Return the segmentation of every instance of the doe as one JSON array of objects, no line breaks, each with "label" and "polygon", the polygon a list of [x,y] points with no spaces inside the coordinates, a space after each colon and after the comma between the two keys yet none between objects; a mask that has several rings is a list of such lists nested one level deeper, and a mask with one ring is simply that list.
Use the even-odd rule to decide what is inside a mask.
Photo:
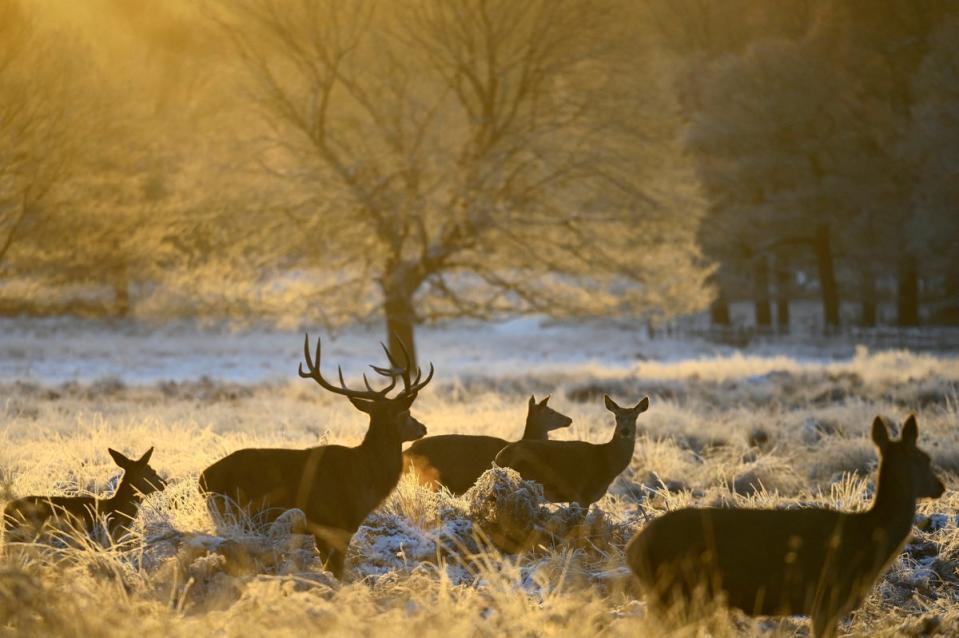
[{"label": "doe", "polygon": [[125,471],[113,496],[107,498],[98,498],[91,496],[25,496],[7,503],[4,509],[4,530],[8,541],[14,533],[18,539],[35,539],[50,518],[62,520],[77,529],[88,533],[92,531],[97,521],[106,520],[108,533],[111,539],[116,538],[116,534],[128,531],[143,498],[151,493],[165,489],[166,483],[149,464],[153,451],[152,447],[137,460],[130,459],[114,449],[107,449],[115,463]]},{"label": "doe", "polygon": [[637,416],[648,409],[649,401],[648,396],[631,408],[620,407],[607,394],[604,398],[606,408],[614,414],[616,426],[611,438],[607,443],[597,444],[581,441],[542,441],[526,440],[513,443],[502,449],[495,458],[496,465],[513,468],[525,479],[537,481],[543,485],[545,499],[554,502],[575,502],[585,508],[602,497],[612,482],[629,464],[632,458],[635,444]]},{"label": "doe", "polygon": [[687,508],[669,512],[651,522],[628,543],[626,554],[628,565],[641,582],[649,608],[659,615],[676,605],[718,599],[751,615],[811,615],[814,635],[820,638],[834,636],[840,618],[857,608],[887,567],[899,554],[912,528],[918,498],[939,498],[945,487],[931,469],[929,455],[917,447],[918,427],[914,415],[903,423],[901,440],[891,440],[884,422],[877,416],[872,425],[872,438],[880,453],[878,486],[872,506],[865,512],[849,513],[820,508],[787,510]]}]

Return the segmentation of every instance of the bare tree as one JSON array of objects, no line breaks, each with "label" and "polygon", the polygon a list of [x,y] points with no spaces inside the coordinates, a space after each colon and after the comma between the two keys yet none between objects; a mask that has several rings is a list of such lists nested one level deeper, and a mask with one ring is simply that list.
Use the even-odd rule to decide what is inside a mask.
[{"label": "bare tree", "polygon": [[[326,305],[349,304],[384,313],[392,348],[394,335],[412,348],[414,324],[456,316],[490,317],[509,312],[542,312],[554,315],[642,310],[647,316],[696,309],[707,303],[701,266],[692,238],[701,205],[689,183],[677,182],[671,194],[661,173],[651,178],[649,155],[663,151],[638,135],[672,114],[643,112],[644,121],[621,122],[617,115],[636,116],[603,96],[617,82],[637,80],[623,75],[606,43],[616,34],[616,16],[583,0],[455,0],[448,2],[339,2],[332,0],[232,0],[214,3],[209,14],[227,36],[248,81],[248,92],[267,122],[261,165],[275,180],[279,203],[270,211],[282,217],[290,242],[304,242],[305,259],[318,266],[332,257],[351,276],[322,300]],[[661,158],[661,167],[682,161],[674,156]],[[261,224],[275,229],[277,221],[263,217]]]},{"label": "bare tree", "polygon": [[[196,45],[183,52],[184,42],[194,37],[189,24],[166,23],[154,39],[146,38],[118,59],[108,43],[66,39],[48,31],[39,21],[35,30],[22,13],[15,57],[5,48],[11,61],[0,74],[4,88],[0,103],[5,115],[0,132],[9,133],[11,142],[0,151],[4,216],[6,273],[20,275],[50,288],[79,284],[108,287],[115,293],[111,313],[122,317],[132,310],[137,283],[160,284],[170,267],[183,264],[193,255],[185,254],[177,236],[189,236],[212,192],[215,161],[209,149],[217,135],[199,135],[201,129],[217,130],[209,112],[213,105],[203,65],[184,65],[207,52]],[[164,16],[153,14],[151,25]]]},{"label": "bare tree", "polygon": [[0,264],[15,243],[29,230],[51,190],[69,171],[76,152],[75,140],[84,102],[80,100],[75,81],[75,59],[65,53],[67,43],[61,42],[55,47],[50,37],[37,33],[29,15],[16,0],[0,0]]}]

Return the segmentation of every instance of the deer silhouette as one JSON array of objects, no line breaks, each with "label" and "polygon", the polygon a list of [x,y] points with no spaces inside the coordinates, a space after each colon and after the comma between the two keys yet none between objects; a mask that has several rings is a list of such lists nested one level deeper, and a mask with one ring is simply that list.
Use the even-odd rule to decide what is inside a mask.
[{"label": "deer silhouette", "polygon": [[620,407],[606,394],[603,400],[607,409],[614,414],[616,427],[611,438],[607,443],[595,444],[583,441],[545,441],[525,440],[508,445],[497,454],[495,461],[498,466],[514,468],[524,479],[533,480],[543,484],[545,499],[555,502],[575,502],[585,507],[602,498],[611,483],[629,464],[632,458],[635,444],[637,416],[648,409],[649,401],[648,396],[631,408]]},{"label": "deer silhouette", "polygon": [[90,496],[25,496],[9,502],[4,509],[4,530],[7,539],[32,540],[41,534],[46,524],[52,519],[61,521],[74,528],[88,533],[92,531],[98,521],[105,520],[107,532],[112,540],[118,535],[128,531],[144,497],[165,488],[166,483],[149,464],[153,451],[152,447],[137,460],[130,459],[114,449],[108,449],[109,454],[124,473],[113,495],[107,499]]},{"label": "deer silhouette", "polygon": [[811,616],[815,637],[834,637],[839,620],[858,606],[900,551],[911,531],[918,498],[939,498],[945,489],[931,468],[929,455],[917,447],[918,427],[914,415],[903,423],[901,440],[891,440],[884,421],[877,416],[872,426],[872,438],[880,453],[878,486],[872,506],[866,512],[848,513],[821,508],[785,510],[690,508],[672,511],[651,522],[632,539],[625,550],[628,564],[642,585],[649,608],[656,614],[696,599],[720,599],[750,615],[781,615],[802,614]]},{"label": "deer silhouette", "polygon": [[[489,469],[498,452],[510,443],[505,440],[494,436],[450,434],[426,437],[415,442],[404,452],[404,471],[412,468],[421,483],[436,488],[442,485],[455,494],[462,494],[468,490],[482,473]],[[526,422],[522,440],[547,440],[550,431],[567,427],[572,423],[572,419],[548,407],[549,395],[539,402],[532,395],[529,400]]]},{"label": "deer silhouette", "polygon": [[[369,415],[369,427],[361,445],[354,447],[327,445],[303,449],[270,449],[254,448],[238,450],[205,469],[199,479],[200,491],[213,496],[212,505],[222,515],[229,509],[229,501],[265,521],[272,521],[289,508],[303,509],[318,550],[327,567],[338,578],[342,577],[346,547],[359,525],[389,494],[398,482],[403,466],[401,443],[424,437],[426,427],[410,415],[410,408],[417,395],[431,380],[434,372],[432,364],[425,380],[419,367],[412,378],[410,358],[404,347],[405,364],[401,366],[387,348],[382,346],[392,367],[386,368],[371,366],[376,372],[392,380],[385,388],[374,390],[364,374],[365,390],[348,389],[339,368],[339,386],[329,383],[320,372],[321,346],[317,339],[315,358],[311,357],[308,334],[303,345],[307,371],[300,365],[299,376],[313,380],[327,391],[344,396],[359,410]],[[395,386],[399,378],[405,386],[392,398],[386,396]]]}]

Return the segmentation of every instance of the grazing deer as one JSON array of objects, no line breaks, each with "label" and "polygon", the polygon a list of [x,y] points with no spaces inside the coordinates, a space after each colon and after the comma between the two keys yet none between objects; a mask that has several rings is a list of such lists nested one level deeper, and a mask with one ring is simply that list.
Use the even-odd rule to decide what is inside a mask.
[{"label": "grazing deer", "polygon": [[[404,453],[404,472],[412,468],[416,473],[420,482],[435,488],[442,485],[456,495],[466,492],[483,472],[489,469],[497,453],[510,443],[506,440],[493,436],[451,434],[427,437],[413,443]],[[567,427],[572,423],[572,419],[548,407],[549,396],[537,403],[533,395],[529,400],[527,418],[522,440],[548,440],[549,431]]]},{"label": "grazing deer", "polygon": [[634,451],[637,416],[648,409],[649,401],[648,396],[631,408],[621,408],[608,396],[604,396],[605,407],[614,414],[616,425],[612,438],[605,444],[594,444],[582,441],[521,441],[508,445],[497,454],[495,461],[498,466],[514,468],[524,479],[535,480],[543,485],[545,499],[554,502],[575,502],[585,507],[600,499],[605,493],[612,481],[629,465]]},{"label": "grazing deer", "polygon": [[802,614],[811,616],[815,637],[834,637],[840,618],[858,607],[878,579],[899,554],[911,530],[919,497],[939,498],[945,489],[930,467],[930,457],[916,446],[918,427],[913,415],[903,424],[901,440],[891,441],[884,421],[877,416],[872,426],[872,437],[880,453],[878,486],[873,504],[867,512],[849,513],[820,508],[787,510],[688,508],[670,512],[646,525],[627,545],[627,562],[643,586],[650,610],[662,612],[679,603],[686,603],[698,597],[725,599],[725,603],[752,615],[781,615]]},{"label": "grazing deer", "polygon": [[166,483],[149,464],[153,450],[152,446],[143,456],[135,461],[112,449],[107,450],[117,465],[125,471],[112,497],[102,499],[91,496],[27,496],[9,502],[4,509],[4,528],[8,541],[12,533],[16,532],[17,537],[35,539],[49,519],[59,519],[77,529],[90,533],[97,521],[106,520],[108,534],[112,540],[118,532],[127,532],[136,515],[142,499],[147,495],[165,489]]},{"label": "grazing deer", "polygon": [[[340,386],[329,383],[320,372],[321,346],[317,340],[315,359],[311,358],[308,334],[303,347],[308,372],[300,365],[299,376],[313,380],[326,390],[346,397],[358,409],[370,416],[368,431],[359,447],[327,445],[303,449],[244,449],[234,452],[205,469],[199,479],[201,492],[220,496],[212,501],[222,514],[226,508],[223,496],[231,499],[240,507],[266,521],[274,520],[287,509],[298,508],[304,511],[318,550],[327,566],[338,579],[342,576],[345,552],[353,533],[366,518],[391,492],[399,480],[403,468],[401,443],[422,438],[426,433],[426,427],[410,415],[410,408],[419,391],[431,381],[434,371],[431,363],[428,376],[423,380],[421,368],[416,369],[415,379],[411,379],[409,355],[404,351],[407,363],[401,368],[383,345],[392,368],[371,367],[378,373],[393,379],[385,388],[374,390],[364,375],[365,390],[348,389],[339,370]],[[404,389],[391,399],[386,395],[396,386],[397,378],[403,379]]]}]

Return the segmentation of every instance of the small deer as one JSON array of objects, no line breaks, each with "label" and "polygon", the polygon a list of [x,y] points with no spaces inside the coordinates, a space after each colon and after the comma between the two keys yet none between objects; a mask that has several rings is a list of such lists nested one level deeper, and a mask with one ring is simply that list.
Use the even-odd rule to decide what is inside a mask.
[{"label": "small deer", "polygon": [[148,463],[153,452],[152,446],[143,456],[133,461],[114,449],[107,450],[117,465],[125,471],[113,495],[108,498],[98,498],[91,496],[25,496],[7,503],[4,509],[4,530],[8,541],[14,533],[17,539],[36,539],[51,518],[64,522],[76,529],[90,533],[98,521],[105,520],[107,525],[106,529],[111,539],[117,538],[117,533],[127,533],[145,495],[165,489],[166,483]]},{"label": "small deer", "polygon": [[[462,494],[468,490],[482,473],[490,468],[497,453],[510,443],[506,440],[491,436],[450,434],[428,437],[415,442],[404,452],[404,471],[413,469],[421,483],[437,489],[441,484],[455,494]],[[527,418],[522,440],[548,440],[550,431],[567,427],[572,423],[572,419],[548,407],[549,395],[537,403],[533,395],[529,400]]]},{"label": "small deer", "polygon": [[584,507],[588,507],[603,496],[611,483],[629,464],[632,458],[635,444],[637,416],[648,409],[649,401],[648,396],[631,408],[621,408],[609,396],[604,395],[605,407],[614,414],[616,426],[612,438],[605,444],[594,444],[582,441],[541,441],[525,440],[508,445],[497,454],[495,460],[497,466],[514,468],[524,479],[535,480],[543,485],[545,499],[554,502],[574,502]]},{"label": "small deer", "polygon": [[[308,372],[300,364],[299,377],[312,379],[327,391],[344,396],[359,410],[369,415],[369,427],[361,444],[356,447],[327,445],[303,449],[244,449],[234,452],[205,469],[199,479],[200,491],[213,496],[213,506],[222,514],[228,509],[224,497],[265,521],[272,521],[285,511],[294,508],[303,509],[323,562],[338,579],[342,577],[345,553],[352,536],[363,521],[389,494],[399,481],[403,466],[401,443],[422,438],[426,433],[426,427],[410,415],[410,408],[417,395],[431,380],[434,372],[432,364],[425,380],[419,367],[411,380],[411,363],[405,350],[406,363],[401,367],[384,345],[391,368],[372,367],[377,373],[392,378],[388,386],[375,391],[364,376],[365,390],[348,389],[339,370],[340,386],[329,383],[320,372],[321,346],[317,340],[315,359],[311,358],[308,334],[303,346]],[[391,399],[387,395],[396,386],[397,378],[403,379],[404,389]]]},{"label": "small deer", "polygon": [[870,510],[852,514],[823,508],[785,510],[688,508],[672,511],[651,522],[629,542],[626,552],[627,563],[642,584],[649,608],[658,614],[693,600],[719,598],[750,615],[810,615],[815,637],[834,637],[840,618],[857,608],[887,567],[899,554],[911,531],[918,498],[939,498],[946,488],[930,467],[930,456],[916,446],[918,428],[914,415],[903,423],[901,440],[891,440],[884,421],[877,416],[872,426],[872,438],[880,453],[877,491]]}]

